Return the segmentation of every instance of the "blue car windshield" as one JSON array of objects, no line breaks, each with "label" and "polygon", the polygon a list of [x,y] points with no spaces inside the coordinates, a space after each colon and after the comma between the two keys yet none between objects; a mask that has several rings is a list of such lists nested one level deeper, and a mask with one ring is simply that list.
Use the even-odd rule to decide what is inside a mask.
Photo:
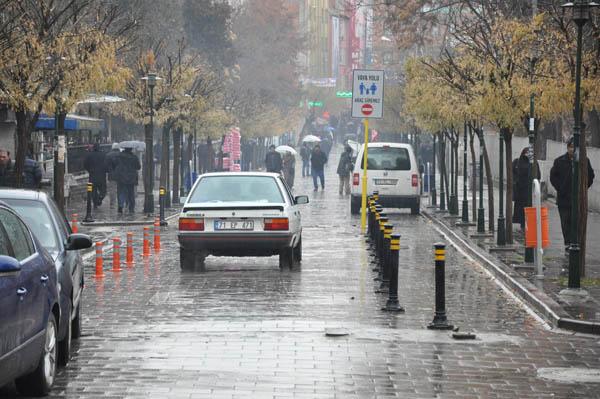
[{"label": "blue car windshield", "polygon": [[50,213],[46,207],[42,202],[32,200],[14,199],[3,199],[2,200],[12,207],[26,223],[34,234],[42,246],[52,254],[59,252],[59,242]]},{"label": "blue car windshield", "polygon": [[245,202],[268,203],[285,203],[279,187],[275,179],[269,176],[238,176],[208,176],[201,179],[195,189],[191,194],[188,202],[193,203]]}]

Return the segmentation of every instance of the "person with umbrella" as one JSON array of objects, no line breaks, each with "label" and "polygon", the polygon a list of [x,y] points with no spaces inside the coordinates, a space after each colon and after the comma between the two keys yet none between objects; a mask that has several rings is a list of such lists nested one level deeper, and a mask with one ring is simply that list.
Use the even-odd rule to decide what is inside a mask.
[{"label": "person with umbrella", "polygon": [[310,166],[310,159],[311,151],[309,147],[307,142],[303,142],[300,150],[300,154],[302,161],[302,177],[310,176],[311,175]]},{"label": "person with umbrella", "polygon": [[284,178],[290,188],[290,189],[294,187],[295,169],[295,156],[289,151],[284,153],[283,160],[283,172]]},{"label": "person with umbrella", "polygon": [[276,151],[275,145],[270,145],[269,150],[266,156],[265,161],[266,171],[272,173],[281,173],[282,167],[282,162],[283,163],[281,155]]}]

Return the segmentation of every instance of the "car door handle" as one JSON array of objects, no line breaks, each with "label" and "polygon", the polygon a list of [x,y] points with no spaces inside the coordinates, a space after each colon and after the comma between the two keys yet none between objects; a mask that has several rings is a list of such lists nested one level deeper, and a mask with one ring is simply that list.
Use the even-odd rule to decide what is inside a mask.
[{"label": "car door handle", "polygon": [[22,296],[26,295],[28,291],[27,290],[26,288],[22,287],[17,289],[17,295],[22,297]]},{"label": "car door handle", "polygon": [[46,283],[47,283],[49,279],[48,275],[42,275],[40,279],[41,282],[45,284]]}]

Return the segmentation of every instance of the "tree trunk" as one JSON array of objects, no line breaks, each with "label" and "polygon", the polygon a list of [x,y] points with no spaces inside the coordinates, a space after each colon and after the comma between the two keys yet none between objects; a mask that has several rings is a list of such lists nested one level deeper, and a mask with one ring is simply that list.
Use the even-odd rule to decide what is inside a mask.
[{"label": "tree trunk", "polygon": [[[489,156],[486,148],[485,140],[483,140],[483,156],[487,182],[488,190],[488,215],[489,219],[488,221],[489,227],[489,231],[494,232],[495,228],[495,217],[494,206],[495,208],[494,199],[494,185]],[[482,135],[483,138],[483,132]]]},{"label": "tree trunk", "polygon": [[66,113],[61,110],[56,116],[57,132],[54,145],[55,149],[54,154],[53,192],[54,200],[59,208],[64,214],[65,210],[65,201],[64,190],[66,147],[66,139],[64,129],[64,125],[66,117]]},{"label": "tree trunk", "polygon": [[172,191],[172,202],[177,205],[180,201],[179,191],[180,179],[181,148],[180,138],[181,132],[178,128],[173,131],[173,139],[174,149],[173,154]]},{"label": "tree trunk", "polygon": [[446,210],[448,210],[450,206],[450,190],[448,182],[449,182],[448,176],[448,172],[446,162],[446,138],[444,134],[442,134],[443,140],[439,140],[442,144],[440,147],[440,167],[443,189],[444,195],[445,193],[445,198]]},{"label": "tree trunk", "polygon": [[[169,141],[171,126],[172,125],[168,122],[163,125],[162,131],[161,142],[161,155],[160,178],[160,187],[165,188],[166,192],[166,197],[170,197],[170,193],[167,189],[168,180],[167,176],[169,172]],[[168,200],[165,197],[165,206]]]},{"label": "tree trunk", "polygon": [[471,157],[472,167],[471,178],[472,184],[471,182],[472,202],[473,222],[477,223],[477,179],[476,177],[477,173],[475,148],[474,147],[474,141],[475,135],[470,125],[469,127],[469,142]]},{"label": "tree trunk", "polygon": [[513,193],[513,181],[512,158],[512,131],[509,129],[505,129],[505,147],[506,151],[505,156],[506,180],[505,211],[506,223],[506,242],[509,246],[513,244],[513,227],[512,229],[513,205],[512,199]]},{"label": "tree trunk", "polygon": [[143,174],[144,191],[145,195],[144,200],[144,214],[154,214],[154,195],[153,197],[154,172],[153,137],[153,125],[149,123],[144,125],[145,137],[145,145],[146,145],[144,157]]},{"label": "tree trunk", "polygon": [[585,277],[586,265],[586,246],[587,230],[588,208],[588,168],[586,134],[586,126],[583,122],[582,125],[580,140],[580,161],[578,166],[579,168],[580,181],[579,188],[579,214],[578,233],[580,248],[580,273],[581,277]]},{"label": "tree trunk", "polygon": [[19,111],[15,111],[17,139],[15,155],[15,164],[14,187],[21,188],[23,184],[23,177],[24,165],[30,138],[28,116],[26,111],[21,110]]}]

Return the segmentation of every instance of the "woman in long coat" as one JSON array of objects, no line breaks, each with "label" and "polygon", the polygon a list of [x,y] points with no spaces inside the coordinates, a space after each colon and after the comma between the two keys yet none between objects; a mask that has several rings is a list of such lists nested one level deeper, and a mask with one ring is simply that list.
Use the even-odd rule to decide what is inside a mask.
[{"label": "woman in long coat", "polygon": [[[513,202],[514,200],[513,217],[512,222],[521,224],[521,229],[524,229],[525,225],[524,207],[527,207],[528,193],[529,159],[528,156],[528,146],[522,150],[520,157],[514,160],[512,165],[513,169]],[[535,179],[540,177],[539,166],[536,161],[535,173],[533,178]]]}]

